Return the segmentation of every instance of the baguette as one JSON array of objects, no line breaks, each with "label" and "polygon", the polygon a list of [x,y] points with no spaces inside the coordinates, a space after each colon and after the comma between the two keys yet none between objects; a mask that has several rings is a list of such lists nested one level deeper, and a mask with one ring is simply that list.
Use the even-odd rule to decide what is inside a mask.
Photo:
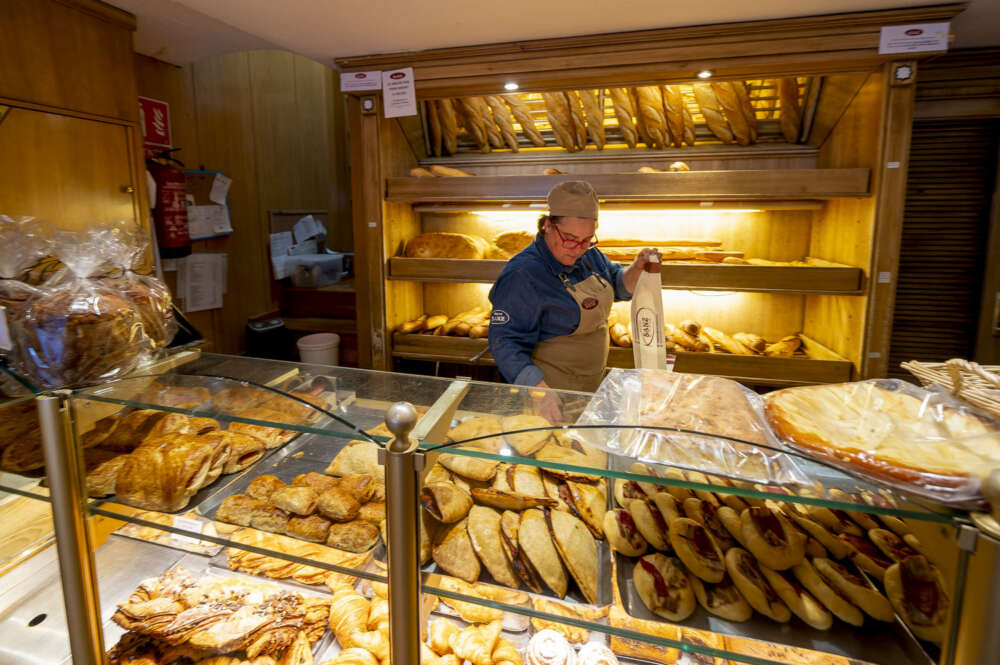
[{"label": "baguette", "polygon": [[557,143],[568,151],[572,152],[576,151],[573,125],[568,102],[564,93],[560,92],[553,93],[541,93],[545,104],[548,119]]},{"label": "baguette", "polygon": [[715,95],[732,132],[734,138],[737,143],[744,146],[748,145],[752,142],[751,131],[739,97],[732,82],[725,81],[711,83],[711,88]]},{"label": "baguette", "polygon": [[798,143],[801,127],[801,114],[799,106],[799,98],[798,85],[795,78],[783,78],[778,80],[778,90],[781,130],[787,142],[792,143]]},{"label": "baguette", "polygon": [[728,256],[722,259],[722,264],[741,265],[749,265],[750,261],[746,259],[733,256]]},{"label": "baguette", "polygon": [[425,314],[418,318],[405,322],[400,326],[399,331],[406,334],[415,333],[424,329],[428,316]]},{"label": "baguette", "polygon": [[733,335],[734,339],[742,344],[751,351],[758,355],[763,354],[767,345],[766,341],[758,335],[750,333],[738,332]]},{"label": "baguette", "polygon": [[666,173],[666,170],[648,166],[643,166],[636,170],[639,173],[649,174],[650,173]]},{"label": "baguette", "polygon": [[520,126],[521,130],[534,145],[538,147],[544,147],[545,143],[543,138],[535,125],[534,121],[526,104],[515,94],[505,94],[501,96],[508,104],[514,117]]},{"label": "baguette", "polygon": [[429,169],[432,174],[436,176],[447,177],[473,177],[473,174],[455,168],[439,165],[431,165]]},{"label": "baguette", "polygon": [[564,175],[568,173],[555,168],[547,168],[543,170],[543,175]]},{"label": "baguette", "polygon": [[504,145],[500,130],[493,118],[490,108],[484,97],[471,97],[468,98],[475,109],[477,115],[482,121],[482,126],[486,134],[490,146],[494,148],[502,148]]},{"label": "baguette", "polygon": [[441,125],[442,135],[442,148],[449,154],[453,154],[457,153],[458,121],[454,104],[451,99],[437,99],[436,104]]},{"label": "baguette", "polygon": [[518,143],[517,136],[513,126],[514,119],[510,111],[501,97],[493,95],[484,97],[492,113],[493,119],[508,146],[514,152],[518,152],[519,148]]},{"label": "baguette", "polygon": [[638,99],[638,111],[644,122],[647,132],[655,147],[663,148],[668,146],[670,142],[670,137],[663,111],[663,103],[662,94],[658,86],[645,86],[636,88]]},{"label": "baguette", "polygon": [[662,87],[665,115],[669,126],[672,145],[679,148],[684,140],[685,126],[684,113],[685,107],[683,97],[679,86],[675,85],[664,85]]},{"label": "baguette", "polygon": [[425,104],[429,137],[431,145],[431,151],[434,156],[442,156],[442,128],[437,106],[434,100],[428,100]]},{"label": "baguette", "polygon": [[622,88],[610,88],[609,92],[611,96],[614,110],[618,125],[622,133],[624,141],[629,148],[635,148],[637,141],[637,133],[634,120],[633,121],[634,107],[628,89]]},{"label": "baguette", "polygon": [[434,173],[428,170],[421,167],[416,167],[409,170],[409,174],[414,177],[423,178],[432,178],[436,177]]},{"label": "baguette", "polygon": [[653,143],[649,136],[644,117],[639,111],[639,107],[638,92],[633,88],[630,93],[635,114],[635,123],[638,139],[642,141],[648,148],[653,148]]},{"label": "baguette", "polygon": [[722,108],[711,85],[707,83],[692,83],[696,99],[706,123],[715,136],[725,143],[731,143],[735,140],[728,123],[723,115]]},{"label": "baguette", "polygon": [[714,341],[706,334],[704,330],[701,330],[696,338],[708,349],[706,350],[711,353],[716,353],[716,345]]},{"label": "baguette", "polygon": [[424,329],[427,330],[433,330],[445,324],[448,319],[447,315],[441,314],[430,316],[426,319]]},{"label": "baguette", "polygon": [[751,141],[755,143],[758,138],[758,128],[755,108],[753,107],[746,82],[742,81],[732,81],[736,94],[739,98],[744,115],[750,128],[751,137]]},{"label": "baguette", "polygon": [[684,122],[684,131],[683,140],[687,145],[694,146],[696,139],[696,134],[694,120],[690,111],[686,104],[685,104],[682,110]]},{"label": "baguette", "polygon": [[587,140],[587,128],[585,115],[579,93],[575,91],[566,91],[565,93],[568,103],[573,124],[573,128],[574,142],[577,148],[581,150],[586,148]]},{"label": "baguette", "polygon": [[729,251],[718,249],[713,249],[711,250],[703,250],[696,253],[694,257],[695,259],[717,263],[721,263],[724,259],[733,257],[738,258],[743,258],[743,252],[737,251]]},{"label": "baguette", "polygon": [[769,345],[765,348],[764,355],[771,357],[789,357],[793,356],[795,352],[801,345],[801,340],[797,335],[785,336],[779,341]]},{"label": "baguette", "polygon": [[721,242],[712,240],[702,239],[681,239],[659,240],[649,240],[625,238],[613,238],[605,239],[601,238],[600,247],[636,247],[647,246],[651,247],[655,246],[678,247],[717,247],[721,246]]},{"label": "baguette", "polygon": [[489,327],[488,323],[484,324],[477,324],[471,327],[469,330],[468,336],[471,338],[484,338],[488,336]]},{"label": "baguette", "polygon": [[490,153],[490,145],[488,136],[486,130],[486,124],[481,112],[481,108],[477,102],[478,98],[472,97],[460,98],[460,102],[465,120],[465,126],[467,130],[477,144],[481,152],[486,153]]},{"label": "baguette", "polygon": [[605,144],[604,115],[600,97],[600,91],[592,90],[583,90],[578,93],[582,103],[585,114],[587,131],[591,139],[596,146],[598,150],[603,150]]},{"label": "baguette", "polygon": [[685,351],[701,352],[710,350],[708,344],[682,330],[670,323],[666,323],[665,328],[672,342]]},{"label": "baguette", "polygon": [[457,314],[449,319],[446,323],[442,325],[440,329],[443,335],[451,334],[456,326],[468,317],[481,314],[484,308],[480,306],[474,308]]}]

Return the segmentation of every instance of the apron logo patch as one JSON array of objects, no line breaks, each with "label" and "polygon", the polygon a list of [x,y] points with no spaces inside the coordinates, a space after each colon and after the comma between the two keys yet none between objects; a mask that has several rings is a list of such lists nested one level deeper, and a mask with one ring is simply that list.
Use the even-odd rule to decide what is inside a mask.
[{"label": "apron logo patch", "polygon": [[490,321],[491,325],[504,325],[510,321],[510,317],[508,313],[502,310],[493,310]]},{"label": "apron logo patch", "polygon": [[598,299],[591,297],[589,297],[584,299],[581,303],[581,307],[586,310],[591,310],[595,308],[599,303]]}]

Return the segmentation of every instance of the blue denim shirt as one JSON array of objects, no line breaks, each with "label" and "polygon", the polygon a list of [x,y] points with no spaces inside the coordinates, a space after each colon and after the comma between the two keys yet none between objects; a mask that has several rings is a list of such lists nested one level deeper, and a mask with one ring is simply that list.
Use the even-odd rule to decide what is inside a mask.
[{"label": "blue denim shirt", "polygon": [[597,248],[589,249],[573,266],[564,266],[556,260],[539,232],[534,242],[511,259],[502,271],[489,294],[493,309],[489,332],[489,347],[502,375],[508,382],[523,385],[537,385],[543,378],[542,370],[532,363],[531,357],[538,342],[555,337],[569,335],[578,327],[580,319],[579,306],[563,285],[560,274],[565,273],[571,285],[580,282],[591,275],[589,267],[614,287],[615,300],[630,300],[632,295],[624,287],[622,266],[611,262]]}]

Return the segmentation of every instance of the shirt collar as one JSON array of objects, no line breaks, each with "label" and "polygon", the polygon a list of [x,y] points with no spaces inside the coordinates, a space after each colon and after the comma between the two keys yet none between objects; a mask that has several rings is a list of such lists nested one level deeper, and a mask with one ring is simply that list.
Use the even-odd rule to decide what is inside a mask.
[{"label": "shirt collar", "polygon": [[543,231],[539,231],[536,235],[534,243],[539,254],[546,266],[557,276],[561,273],[571,273],[586,266],[582,263],[583,256],[579,259],[571,266],[567,266],[559,262],[550,251],[545,241]]}]

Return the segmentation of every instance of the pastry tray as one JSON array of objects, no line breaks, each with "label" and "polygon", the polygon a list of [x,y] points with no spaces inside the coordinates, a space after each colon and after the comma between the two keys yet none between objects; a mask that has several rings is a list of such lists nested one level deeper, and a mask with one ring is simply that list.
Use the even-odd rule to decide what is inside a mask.
[{"label": "pastry tray", "polygon": [[[891,624],[876,621],[867,616],[863,627],[855,627],[836,619],[830,629],[823,631],[812,628],[793,615],[788,623],[778,623],[756,613],[747,622],[732,622],[710,614],[699,605],[691,616],[678,625],[723,634],[840,655],[855,660],[873,663],[891,663],[895,665],[933,665],[933,661],[910,635],[898,618]],[[615,553],[616,581],[625,611],[634,618],[655,621],[665,621],[647,608],[634,588],[633,570],[636,559]]]}]

